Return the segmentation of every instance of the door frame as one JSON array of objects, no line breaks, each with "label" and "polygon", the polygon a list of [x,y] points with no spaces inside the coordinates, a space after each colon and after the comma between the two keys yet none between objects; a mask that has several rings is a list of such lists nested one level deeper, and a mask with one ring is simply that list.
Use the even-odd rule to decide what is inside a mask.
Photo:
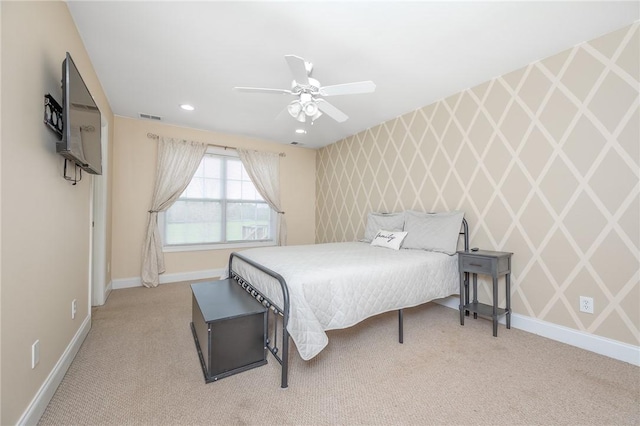
[{"label": "door frame", "polygon": [[108,122],[102,116],[101,131],[101,135],[102,175],[94,175],[92,180],[91,221],[91,249],[90,282],[90,306],[100,306],[104,304],[111,290],[111,286],[106,283],[108,274],[107,253],[107,212],[109,167],[108,160],[108,143],[109,139],[108,134]]}]

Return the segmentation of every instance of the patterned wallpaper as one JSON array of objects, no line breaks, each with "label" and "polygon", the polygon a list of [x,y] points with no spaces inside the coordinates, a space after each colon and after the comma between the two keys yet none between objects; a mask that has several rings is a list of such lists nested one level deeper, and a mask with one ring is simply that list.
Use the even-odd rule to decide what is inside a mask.
[{"label": "patterned wallpaper", "polygon": [[[470,225],[472,246],[513,252],[512,307],[515,313],[638,346],[640,342],[640,133],[639,115],[640,47],[639,23],[580,45],[397,118],[321,149],[317,157],[316,242],[350,241],[362,237],[368,211],[394,212],[412,209],[423,211],[463,210]],[[579,312],[580,295],[594,297],[595,314]],[[488,286],[484,286],[482,298],[489,300]]]}]

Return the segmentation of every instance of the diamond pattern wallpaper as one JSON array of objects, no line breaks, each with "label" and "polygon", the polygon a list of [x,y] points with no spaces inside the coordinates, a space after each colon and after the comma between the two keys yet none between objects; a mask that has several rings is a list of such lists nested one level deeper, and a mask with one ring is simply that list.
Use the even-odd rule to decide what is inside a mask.
[{"label": "diamond pattern wallpaper", "polygon": [[[513,252],[512,307],[515,313],[633,345],[640,346],[640,56],[639,22],[580,45],[367,130],[319,150],[317,157],[316,242],[351,241],[363,237],[367,212],[463,210],[470,226],[471,246]],[[594,297],[594,315],[579,311],[579,296]],[[481,299],[491,300],[485,283]]]}]

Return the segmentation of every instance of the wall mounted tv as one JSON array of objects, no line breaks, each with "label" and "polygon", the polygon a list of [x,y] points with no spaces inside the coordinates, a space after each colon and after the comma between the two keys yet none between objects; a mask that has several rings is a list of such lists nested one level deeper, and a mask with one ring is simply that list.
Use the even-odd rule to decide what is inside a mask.
[{"label": "wall mounted tv", "polygon": [[56,151],[65,158],[72,161],[88,173],[102,175],[101,122],[101,114],[68,51],[62,65],[63,119],[64,126],[62,140],[56,144]]}]

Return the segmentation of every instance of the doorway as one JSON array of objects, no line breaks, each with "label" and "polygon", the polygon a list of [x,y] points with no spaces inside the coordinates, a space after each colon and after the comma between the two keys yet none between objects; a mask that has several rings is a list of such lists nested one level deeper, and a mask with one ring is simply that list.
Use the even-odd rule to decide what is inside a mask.
[{"label": "doorway", "polygon": [[92,194],[91,235],[90,296],[91,306],[100,306],[105,303],[111,290],[110,282],[107,284],[107,277],[110,269],[107,260],[107,217],[108,173],[109,169],[108,164],[108,145],[109,141],[108,134],[108,123],[103,116],[101,125],[102,175],[94,175],[92,181]]}]

